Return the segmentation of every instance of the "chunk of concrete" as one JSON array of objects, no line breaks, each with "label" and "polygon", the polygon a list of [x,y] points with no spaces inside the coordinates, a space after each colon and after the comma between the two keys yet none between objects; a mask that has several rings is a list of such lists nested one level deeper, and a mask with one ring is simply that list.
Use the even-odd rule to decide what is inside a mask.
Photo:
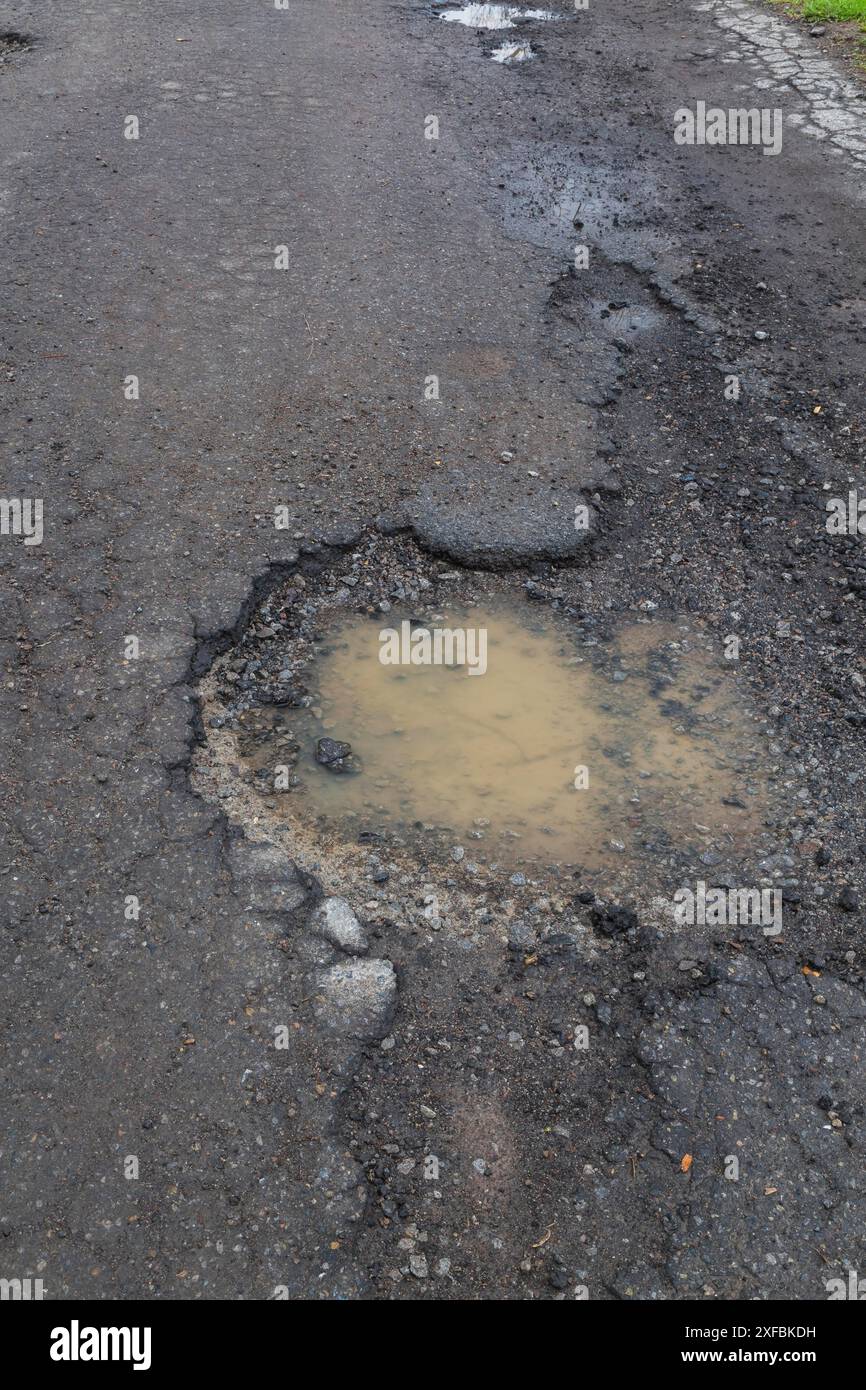
[{"label": "chunk of concrete", "polygon": [[[575,479],[574,471],[560,461],[547,464],[543,477],[532,478],[525,467],[516,473],[511,466],[485,467],[478,463],[448,470],[425,482],[408,511],[409,520],[420,545],[435,553],[442,554],[461,564],[493,569],[507,568],[534,560],[571,560],[589,549],[597,527],[597,516],[584,494],[588,481],[586,470]],[[586,508],[575,526],[575,507]]]},{"label": "chunk of concrete", "polygon": [[323,937],[334,946],[349,954],[356,955],[363,954],[369,948],[366,933],[346,900],[340,897],[328,897],[319,904],[312,915],[309,928],[316,934]]}]

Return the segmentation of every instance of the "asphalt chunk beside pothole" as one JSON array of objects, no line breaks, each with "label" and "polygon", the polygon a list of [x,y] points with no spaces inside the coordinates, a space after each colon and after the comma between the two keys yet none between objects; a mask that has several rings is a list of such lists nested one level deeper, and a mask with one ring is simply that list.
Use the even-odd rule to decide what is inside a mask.
[{"label": "asphalt chunk beside pothole", "polygon": [[435,474],[423,485],[408,512],[408,520],[421,545],[432,552],[445,555],[463,566],[506,569],[539,560],[568,561],[590,557],[598,529],[598,514],[587,492],[605,480],[601,466],[593,472],[588,464],[575,476],[574,469],[557,461],[533,465],[532,469],[501,461],[493,469],[485,463],[467,464]]}]

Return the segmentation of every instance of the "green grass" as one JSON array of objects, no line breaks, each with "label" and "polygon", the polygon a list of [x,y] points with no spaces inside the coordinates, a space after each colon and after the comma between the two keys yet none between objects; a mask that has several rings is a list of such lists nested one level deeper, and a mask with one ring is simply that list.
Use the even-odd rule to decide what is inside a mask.
[{"label": "green grass", "polygon": [[851,36],[846,47],[857,68],[866,73],[866,0],[771,0],[771,3],[779,5],[790,15],[806,21],[824,23],[845,22],[857,24],[859,32],[852,34],[850,30],[845,31],[846,37]]},{"label": "green grass", "polygon": [[804,18],[820,20],[845,21],[860,20],[862,24],[866,23],[866,0],[803,0],[802,4],[798,6]]}]

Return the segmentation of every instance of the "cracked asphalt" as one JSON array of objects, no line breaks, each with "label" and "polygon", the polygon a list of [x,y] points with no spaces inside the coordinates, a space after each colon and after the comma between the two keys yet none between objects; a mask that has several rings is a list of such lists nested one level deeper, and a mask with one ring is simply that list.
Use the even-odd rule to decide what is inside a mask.
[{"label": "cracked asphalt", "polygon": [[[865,87],[803,29],[754,4],[619,0],[525,26],[536,56],[514,68],[489,60],[502,35],[447,23],[416,0],[295,0],[288,9],[223,0],[71,6],[10,0],[2,56],[2,497],[44,499],[42,543],[0,534],[3,761],[3,1135],[0,1147],[0,1277],[44,1279],[48,1299],[822,1300],[829,1281],[866,1266],[863,742],[866,725],[862,535],[827,533],[827,501],[863,487]],[[691,614],[719,638],[741,636],[740,678],[774,729],[768,750],[783,804],[767,825],[766,876],[785,890],[785,932],[775,940],[727,929],[690,934],[526,886],[491,898],[480,921],[400,925],[374,869],[344,893],[325,853],[314,874],[193,784],[205,738],[200,682],[281,584],[352,563],[361,543],[406,534],[443,564],[497,570],[525,597],[596,628],[649,611]],[[783,150],[676,145],[673,112],[698,103],[782,110]],[[576,504],[590,508],[589,535],[574,533]]]}]

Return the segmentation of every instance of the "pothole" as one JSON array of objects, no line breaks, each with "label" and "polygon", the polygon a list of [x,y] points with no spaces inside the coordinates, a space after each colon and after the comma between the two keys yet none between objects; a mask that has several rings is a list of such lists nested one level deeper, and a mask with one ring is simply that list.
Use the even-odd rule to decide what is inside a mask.
[{"label": "pothole", "polygon": [[607,335],[617,340],[633,340],[645,333],[652,332],[660,328],[664,321],[663,315],[652,306],[624,302],[595,299],[592,303],[593,313],[600,321]]},{"label": "pothole", "polygon": [[547,566],[534,578],[455,570],[423,554],[406,538],[370,537],[348,555],[310,558],[263,601],[238,644],[217,660],[201,686],[206,739],[193,772],[197,787],[256,837],[278,840],[331,891],[390,893],[390,881],[424,885],[455,900],[507,896],[529,884],[554,892],[669,899],[681,884],[700,878],[725,887],[759,882],[759,857],[768,851],[773,778],[766,751],[768,729],[725,657],[722,641],[691,618],[634,612],[621,620],[584,611],[579,573]]}]

